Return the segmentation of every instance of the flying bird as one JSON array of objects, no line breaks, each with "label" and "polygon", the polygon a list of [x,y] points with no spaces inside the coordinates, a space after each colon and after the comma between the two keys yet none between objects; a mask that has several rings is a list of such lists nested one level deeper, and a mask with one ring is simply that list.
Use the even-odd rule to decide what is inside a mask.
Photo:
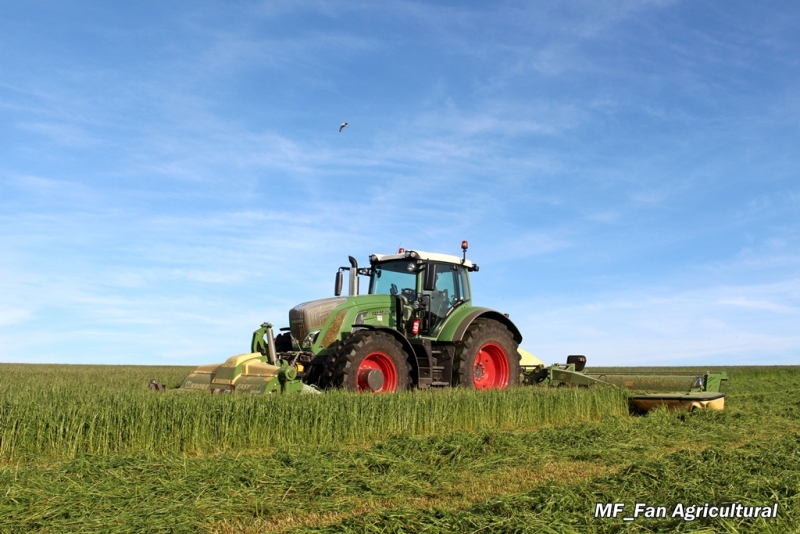
[{"label": "flying bird", "polygon": [[339,131],[340,133],[344,128],[348,127],[348,123],[346,122],[345,122],[340,126]]}]

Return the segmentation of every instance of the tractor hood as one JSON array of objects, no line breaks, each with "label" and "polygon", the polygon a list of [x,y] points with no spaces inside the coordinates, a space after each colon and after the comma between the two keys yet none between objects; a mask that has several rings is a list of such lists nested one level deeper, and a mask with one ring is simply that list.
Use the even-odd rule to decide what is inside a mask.
[{"label": "tractor hood", "polygon": [[342,297],[334,297],[301,303],[290,310],[289,317],[291,333],[295,340],[301,344],[309,333],[322,327],[325,323],[333,310],[338,306],[346,302],[348,298]]},{"label": "tractor hood", "polygon": [[[329,298],[307,302],[294,307],[289,313],[291,334],[303,349],[310,348],[314,352],[327,348],[343,334],[351,331],[352,325],[357,324],[381,326],[396,328],[395,310],[397,297],[383,294],[366,294],[354,296]],[[316,331],[320,331],[320,335],[312,335]]]}]

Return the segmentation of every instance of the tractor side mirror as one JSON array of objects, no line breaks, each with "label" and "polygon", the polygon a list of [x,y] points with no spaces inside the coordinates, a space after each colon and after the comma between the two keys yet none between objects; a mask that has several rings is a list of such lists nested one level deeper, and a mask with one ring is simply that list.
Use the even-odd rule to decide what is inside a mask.
[{"label": "tractor side mirror", "polygon": [[423,291],[434,291],[436,288],[436,264],[428,264],[425,269],[424,277],[423,282]]},{"label": "tractor side mirror", "polygon": [[335,296],[340,296],[342,292],[343,284],[343,273],[340,269],[336,274],[335,283]]}]

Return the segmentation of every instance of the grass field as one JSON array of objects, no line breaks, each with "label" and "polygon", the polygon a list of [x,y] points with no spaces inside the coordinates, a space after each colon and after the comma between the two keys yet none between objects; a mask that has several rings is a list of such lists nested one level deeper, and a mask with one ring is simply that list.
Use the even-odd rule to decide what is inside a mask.
[{"label": "grass field", "polygon": [[[221,396],[149,392],[147,382],[155,376],[175,387],[190,368],[59,366],[0,364],[0,532],[644,532],[800,532],[800,367],[728,368],[730,380],[722,386],[728,397],[725,412],[668,413],[660,410],[643,417],[628,416],[625,395],[611,388],[593,390],[522,388],[500,392],[448,390],[387,396],[355,395],[339,392],[318,396]],[[636,502],[673,509],[676,504],[778,506],[777,518],[635,519],[594,518],[595,503],[624,502],[629,513]]]}]

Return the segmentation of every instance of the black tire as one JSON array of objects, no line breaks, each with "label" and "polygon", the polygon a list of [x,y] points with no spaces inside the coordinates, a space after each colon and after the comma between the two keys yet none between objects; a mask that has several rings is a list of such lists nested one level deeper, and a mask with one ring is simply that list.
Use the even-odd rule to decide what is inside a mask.
[{"label": "black tire", "polygon": [[472,389],[506,388],[518,385],[520,372],[520,356],[517,350],[518,346],[511,333],[504,325],[497,321],[489,319],[476,319],[468,328],[461,342],[457,344],[453,375],[454,385]]},{"label": "black tire", "polygon": [[[332,349],[320,381],[321,386],[326,388],[337,387],[353,391],[376,392],[393,392],[406,390],[410,383],[410,366],[408,362],[409,357],[399,342],[389,334],[379,331],[359,330],[347,337],[336,350]],[[379,382],[372,382],[379,377],[374,373],[369,377],[370,370],[381,370],[380,375],[383,379],[379,388],[371,389]]]},{"label": "black tire", "polygon": [[293,350],[292,343],[291,335],[289,332],[285,332],[278,335],[274,338],[274,341],[276,352],[290,352]]},{"label": "black tire", "polygon": [[326,371],[328,367],[328,362],[330,358],[330,354],[336,354],[342,343],[337,340],[328,349],[328,354],[315,356],[305,367],[305,374],[303,381],[307,384],[316,386],[322,389],[328,389],[328,374]]},{"label": "black tire", "polygon": [[321,364],[312,364],[305,365],[304,371],[303,382],[310,385],[315,385],[319,387],[324,387],[321,382],[321,380],[324,370],[324,366]]}]

